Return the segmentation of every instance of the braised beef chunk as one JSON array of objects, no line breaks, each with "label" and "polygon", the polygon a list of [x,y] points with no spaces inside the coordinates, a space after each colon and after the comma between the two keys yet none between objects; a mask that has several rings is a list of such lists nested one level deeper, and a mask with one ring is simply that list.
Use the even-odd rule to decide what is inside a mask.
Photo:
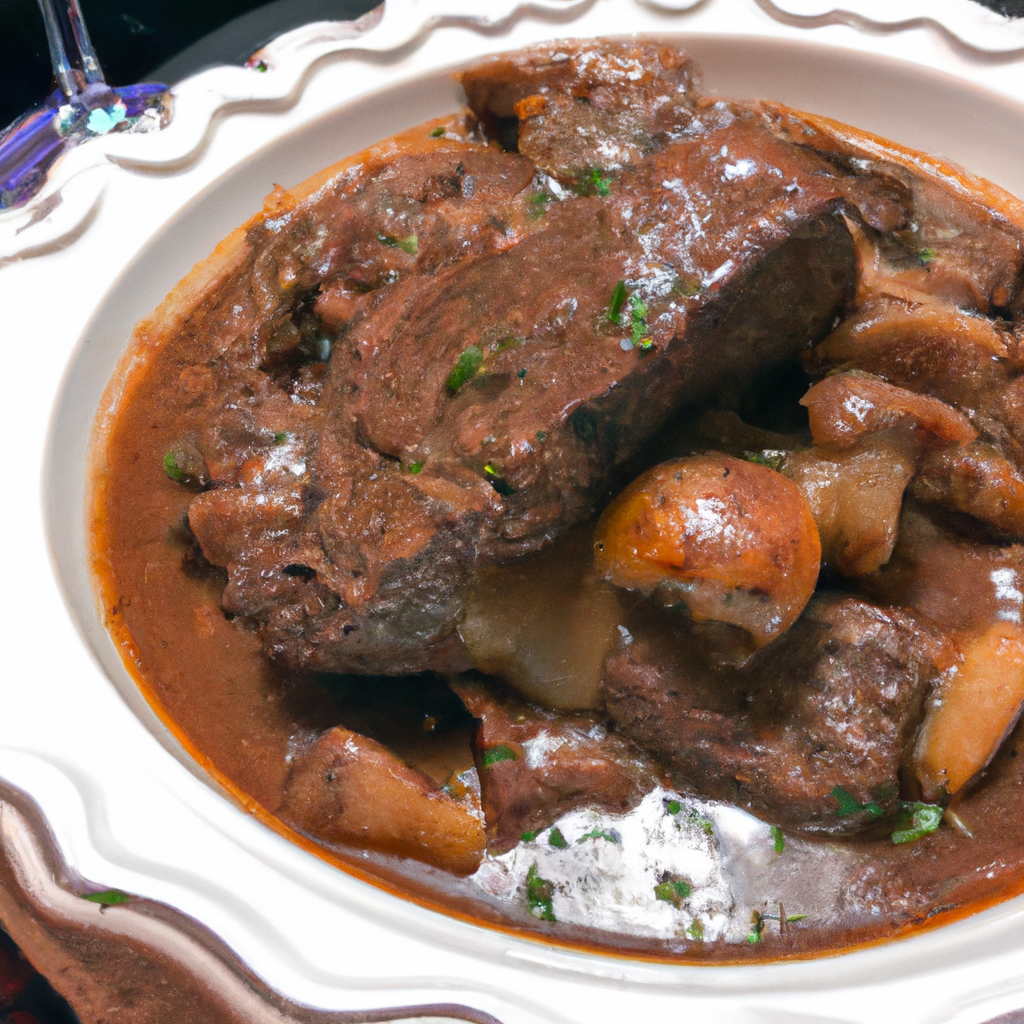
[{"label": "braised beef chunk", "polygon": [[[757,110],[720,102],[693,108],[682,55],[648,47],[653,77],[612,74],[618,101],[594,78],[595,110],[626,110],[634,98],[670,120],[685,117],[686,131],[663,131],[622,164],[613,183],[583,195],[527,188],[522,158],[463,147],[491,170],[489,200],[509,203],[516,229],[501,236],[485,225],[464,247],[440,246],[445,258],[427,256],[428,223],[479,223],[468,161],[461,161],[463,187],[453,196],[423,184],[444,177],[424,154],[396,174],[412,213],[343,244],[330,244],[332,275],[313,308],[334,326],[329,365],[317,385],[291,383],[284,430],[243,399],[237,407],[249,416],[248,445],[217,493],[198,496],[190,519],[207,556],[230,571],[224,607],[261,631],[268,653],[294,665],[341,671],[461,671],[470,665],[456,631],[473,569],[534,551],[590,516],[620,464],[632,457],[681,405],[712,392],[730,396],[827,333],[854,296],[856,261],[847,218],[860,216],[848,195],[891,203],[888,181],[862,176],[853,192],[841,169],[807,149],[779,141]],[[572,75],[543,71],[547,102],[570,95],[579,75],[597,74],[582,46]],[[276,231],[317,238],[318,212],[312,207]],[[364,183],[349,224],[387,204]],[[358,280],[357,262],[376,245],[380,269]],[[672,87],[682,98],[670,118],[657,90]],[[630,59],[611,46],[608,67]],[[299,577],[283,572],[289,564],[306,567]]]},{"label": "braised beef chunk", "polygon": [[523,833],[536,832],[553,824],[559,817],[580,806],[596,807],[620,814],[632,808],[662,780],[663,771],[629,741],[610,731],[599,714],[586,712],[560,713],[521,701],[507,692],[469,677],[455,677],[451,684],[479,724],[474,743],[489,852],[503,853],[519,843]]},{"label": "braised beef chunk", "polygon": [[899,774],[919,716],[922,697],[937,674],[933,659],[939,649],[938,640],[907,613],[849,597],[815,597],[803,618],[744,671],[717,669],[702,659],[692,637],[683,643],[670,631],[640,631],[607,662],[604,684],[608,712],[623,734],[656,755],[681,778],[704,794],[734,802],[779,825],[832,834],[853,833],[897,809],[899,797]]},{"label": "braised beef chunk", "polygon": [[486,59],[459,76],[470,106],[490,132],[532,160],[538,167],[583,191],[605,190],[604,172],[641,162],[652,150],[688,125],[697,102],[695,91],[697,69],[690,57],[676,49],[651,43],[606,41],[599,47],[557,43]]}]

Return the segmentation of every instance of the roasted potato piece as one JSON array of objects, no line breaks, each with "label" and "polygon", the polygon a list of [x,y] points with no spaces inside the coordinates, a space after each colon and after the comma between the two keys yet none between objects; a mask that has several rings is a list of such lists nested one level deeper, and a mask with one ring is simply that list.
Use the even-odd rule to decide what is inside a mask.
[{"label": "roasted potato piece", "polygon": [[798,617],[814,590],[820,566],[821,548],[817,529],[808,504],[794,484],[770,468],[728,456],[708,454],[667,462],[645,473],[624,490],[600,518],[595,535],[596,565],[601,576],[620,587],[659,594],[668,602],[682,601],[696,620],[712,620],[742,627],[759,648],[786,630]]},{"label": "roasted potato piece", "polygon": [[954,795],[989,763],[1020,715],[1024,701],[1024,628],[1010,621],[996,621],[984,632],[964,645],[962,662],[945,681],[926,714],[915,751],[915,770],[925,798],[935,800],[943,794]]},{"label": "roasted potato piece", "polygon": [[474,872],[481,862],[485,847],[483,823],[466,808],[441,790],[426,774],[406,765],[378,742],[339,726],[326,731],[296,764],[287,783],[284,805],[276,812],[284,821],[318,841],[367,847],[420,860],[462,876]]}]

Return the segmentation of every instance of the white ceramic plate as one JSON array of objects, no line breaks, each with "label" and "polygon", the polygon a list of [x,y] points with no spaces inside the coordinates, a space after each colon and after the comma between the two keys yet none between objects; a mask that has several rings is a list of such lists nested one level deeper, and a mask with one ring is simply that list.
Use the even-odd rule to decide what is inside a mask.
[{"label": "white ceramic plate", "polygon": [[102,160],[68,161],[34,210],[0,222],[4,374],[0,410],[6,486],[0,510],[4,541],[3,633],[6,658],[0,693],[0,776],[33,796],[50,823],[62,854],[79,875],[168,903],[205,924],[276,990],[310,1006],[341,1009],[442,1001],[473,1005],[508,1023],[712,1019],[729,1021],[978,1022],[1024,1006],[1024,905],[1018,900],[909,940],[821,961],[746,967],[703,968],[652,964],[559,950],[447,917],[386,894],[294,847],[222,796],[169,737],[136,691],[99,621],[85,557],[84,507],[86,446],[101,394],[136,320],[151,310],[185,272],[254,211],[275,181],[287,186],[373,141],[459,105],[447,68],[485,53],[567,34],[679,33],[704,68],[708,86],[727,95],[765,97],[833,116],[952,159],[1024,196],[1024,107],[1014,99],[1021,70],[1012,54],[993,61],[927,23],[867,37],[844,22],[803,28],[766,0],[702,0],[672,8],[635,0],[546,0],[514,12],[495,4],[491,13],[509,15],[490,27],[471,17],[480,5],[406,0],[361,36],[328,24],[290,34],[265,52],[270,72],[218,69],[182,84],[175,125],[165,136],[103,141]]}]

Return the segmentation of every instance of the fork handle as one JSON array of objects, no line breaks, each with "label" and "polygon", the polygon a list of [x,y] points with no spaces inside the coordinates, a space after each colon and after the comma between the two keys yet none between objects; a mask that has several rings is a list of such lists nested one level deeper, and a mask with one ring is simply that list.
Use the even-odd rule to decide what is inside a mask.
[{"label": "fork handle", "polygon": [[98,59],[89,37],[77,0],[39,0],[47,34],[52,66],[61,90],[68,99],[86,92],[92,87],[105,85],[105,79]]}]

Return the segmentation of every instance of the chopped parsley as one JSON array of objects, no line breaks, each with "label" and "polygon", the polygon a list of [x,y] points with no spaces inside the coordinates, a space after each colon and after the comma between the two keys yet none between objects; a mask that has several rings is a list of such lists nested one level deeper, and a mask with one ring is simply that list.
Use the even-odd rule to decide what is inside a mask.
[{"label": "chopped parsley", "polygon": [[521,380],[525,378],[527,374],[527,368],[522,368],[516,372],[516,376]]},{"label": "chopped parsley", "polygon": [[785,837],[782,829],[777,826],[771,826],[770,830],[770,834],[774,844],[774,849],[777,854],[781,854],[785,848]]},{"label": "chopped parsley", "polygon": [[754,911],[751,918],[752,928],[750,933],[747,938],[747,941],[752,944],[761,943],[765,925],[765,919],[761,913]]},{"label": "chopped parsley", "polygon": [[441,126],[436,127],[429,133],[431,138],[439,138],[445,136],[445,128]]},{"label": "chopped parsley", "polygon": [[690,926],[689,925],[685,931],[686,935],[695,941],[704,941],[704,931],[702,923],[698,919],[694,919]]},{"label": "chopped parsley", "polygon": [[419,473],[422,471],[424,464],[422,461],[417,461],[409,464],[405,467],[404,467],[407,472],[414,475]]},{"label": "chopped parsley", "polygon": [[900,813],[898,817],[896,830],[892,834],[892,839],[895,845],[914,841],[934,832],[940,825],[944,812],[942,806],[915,802],[902,804]]},{"label": "chopped parsley", "polygon": [[283,445],[288,441],[289,433],[285,431],[274,432],[273,438],[275,445]]},{"label": "chopped parsley", "polygon": [[778,471],[785,462],[788,452],[781,450],[776,450],[766,449],[759,452],[755,451],[745,451],[741,454],[744,460]]},{"label": "chopped parsley", "polygon": [[920,250],[915,254],[922,265],[927,265],[934,259],[936,254],[933,248],[928,247]]},{"label": "chopped parsley", "polygon": [[579,179],[574,186],[574,190],[578,196],[587,196],[598,195],[606,198],[611,194],[613,178],[604,174],[600,168],[595,166],[590,169],[585,176]]},{"label": "chopped parsley", "polygon": [[648,308],[639,295],[635,292],[629,297],[631,341],[633,345],[643,348],[650,348],[653,344],[652,340],[648,335],[648,327],[646,321],[648,313]]},{"label": "chopped parsley", "polygon": [[485,769],[491,767],[496,764],[506,761],[514,761],[518,759],[515,751],[505,744],[499,744],[484,751],[482,757],[482,764]]},{"label": "chopped parsley", "polygon": [[131,897],[122,891],[117,889],[109,889],[100,892],[84,894],[80,897],[84,900],[98,904],[104,907],[124,904],[129,902]]},{"label": "chopped parsley", "polygon": [[389,247],[398,248],[410,255],[416,255],[418,252],[418,235],[414,234],[401,238],[378,232],[377,237],[378,241]]},{"label": "chopped parsley", "polygon": [[621,845],[621,837],[618,832],[614,830],[605,830],[596,828],[581,836],[577,841],[578,844],[591,840],[602,839],[606,841],[617,845]]},{"label": "chopped parsley", "polygon": [[484,467],[485,477],[497,493],[502,496],[508,496],[515,493],[515,488],[504,479],[500,474],[497,468],[491,463],[487,463]]},{"label": "chopped parsley", "polygon": [[527,905],[531,914],[539,919],[554,922],[558,919],[554,915],[552,903],[554,892],[553,884],[539,875],[536,863],[528,871],[526,893]]},{"label": "chopped parsley", "polygon": [[255,71],[262,73],[268,71],[268,66],[266,62],[261,59],[255,66]]},{"label": "chopped parsley", "polygon": [[163,468],[169,478],[179,483],[188,479],[188,474],[179,466],[174,451],[168,451],[163,458],[162,462]]},{"label": "chopped parsley", "polygon": [[535,435],[535,437],[538,443],[542,444],[546,441],[548,436],[546,431],[538,430]]},{"label": "chopped parsley", "polygon": [[534,831],[524,832],[521,835],[521,842],[531,842],[535,840],[542,830],[538,830]]},{"label": "chopped parsley", "polygon": [[549,846],[559,849],[563,849],[568,848],[569,844],[558,827],[552,827],[549,834],[548,839]]},{"label": "chopped parsley", "polygon": [[609,322],[615,323],[619,323],[621,311],[627,296],[625,281],[620,279],[613,290],[606,317]]},{"label": "chopped parsley", "polygon": [[553,201],[554,197],[545,191],[541,191],[527,200],[528,206],[528,216],[532,219],[537,219],[544,215],[547,211],[547,204]]},{"label": "chopped parsley", "polygon": [[446,387],[450,394],[454,395],[478,372],[483,361],[483,353],[480,347],[476,345],[471,345],[461,354],[454,368],[446,379]]},{"label": "chopped parsley", "polygon": [[714,823],[711,819],[695,811],[691,811],[687,818],[688,822],[702,829],[707,837],[713,837],[715,829]]},{"label": "chopped parsley", "polygon": [[679,800],[671,799],[666,802],[666,811],[671,815],[678,815],[682,809],[682,805]]},{"label": "chopped parsley", "polygon": [[787,915],[784,920],[786,924],[799,922],[807,919],[808,915],[800,913],[802,914],[795,914]]},{"label": "chopped parsley", "polygon": [[692,886],[687,881],[676,878],[669,878],[654,886],[654,892],[656,900],[667,902],[680,909],[683,904],[692,894]]},{"label": "chopped parsley", "polygon": [[884,817],[884,812],[880,806],[873,801],[862,804],[851,794],[837,784],[830,793],[839,805],[835,815],[839,818],[866,811],[875,817]]}]

